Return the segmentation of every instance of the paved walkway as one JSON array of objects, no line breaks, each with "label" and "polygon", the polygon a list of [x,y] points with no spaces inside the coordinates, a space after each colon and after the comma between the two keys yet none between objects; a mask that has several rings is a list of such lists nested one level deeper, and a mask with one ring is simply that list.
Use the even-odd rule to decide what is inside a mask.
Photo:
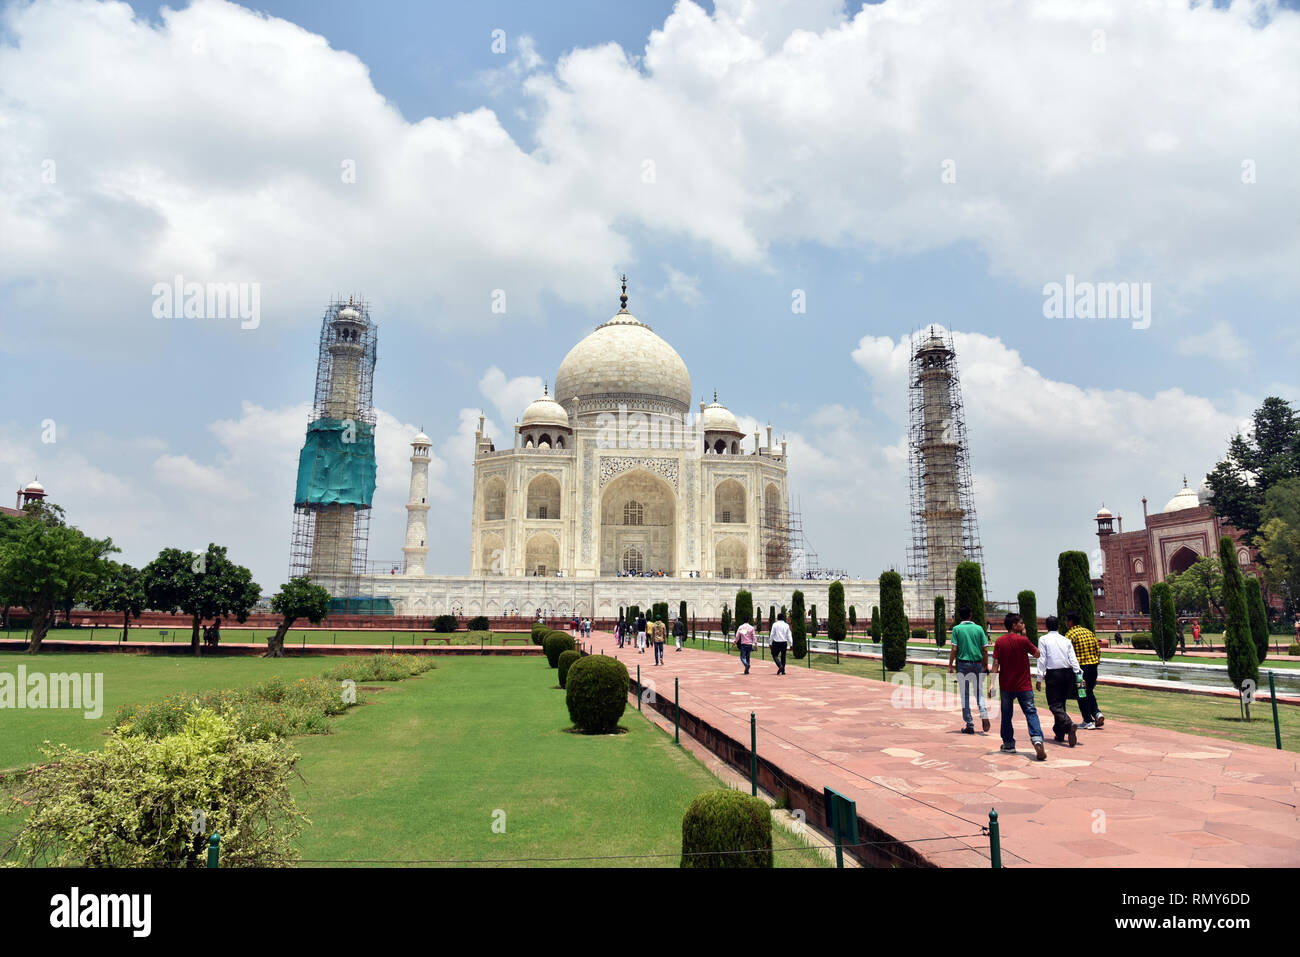
[{"label": "paved walkway", "polygon": [[1000,817],[1004,865],[1067,867],[1300,866],[1300,818],[1297,814],[1300,755],[1110,720],[1102,730],[1081,733],[1075,750],[1051,741],[1050,714],[1046,713],[1048,761],[1034,761],[1023,717],[1015,715],[1017,754],[1000,753],[998,704],[990,706],[991,733],[960,735],[960,705],[935,689],[899,688],[863,678],[797,667],[792,658],[786,676],[776,676],[772,662],[755,659],[750,676],[742,676],[737,656],[668,646],[665,665],[655,668],[652,653],[618,648],[609,634],[595,633],[592,648],[621,658],[635,678],[637,665],[662,699],[672,700],[674,677],[681,679],[681,708],[740,742],[748,743],[750,712],[758,716],[758,754],[815,789],[830,786],[856,800],[860,816],[941,866],[988,866],[988,839],[978,835],[993,807]]}]

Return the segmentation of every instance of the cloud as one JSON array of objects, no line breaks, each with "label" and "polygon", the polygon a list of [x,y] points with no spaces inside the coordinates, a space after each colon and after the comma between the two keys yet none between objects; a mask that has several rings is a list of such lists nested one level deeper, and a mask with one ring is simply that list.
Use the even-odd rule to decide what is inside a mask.
[{"label": "cloud", "polygon": [[1246,342],[1228,322],[1219,320],[1203,333],[1183,335],[1179,340],[1177,349],[1180,354],[1192,357],[1208,358],[1229,365],[1242,364],[1250,358],[1251,350]]},{"label": "cloud", "polygon": [[661,298],[671,298],[689,306],[697,305],[703,300],[699,289],[700,283],[700,275],[690,275],[674,267],[666,262],[663,267],[667,276],[667,282],[657,295]]},{"label": "cloud", "polygon": [[[544,380],[539,376],[521,376],[508,379],[503,371],[493,365],[479,380],[479,391],[495,405],[504,421],[512,422],[519,418],[530,403],[543,394]],[[513,443],[513,429],[509,438]]]}]

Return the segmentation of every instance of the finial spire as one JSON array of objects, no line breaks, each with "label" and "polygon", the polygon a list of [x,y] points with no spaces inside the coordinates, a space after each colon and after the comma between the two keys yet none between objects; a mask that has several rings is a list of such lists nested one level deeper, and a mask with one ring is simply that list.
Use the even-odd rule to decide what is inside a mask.
[{"label": "finial spire", "polygon": [[544,396],[548,396],[549,394],[548,388],[549,390],[548,382],[544,379]]},{"label": "finial spire", "polygon": [[1184,475],[1183,478],[1183,487],[1186,488],[1188,487],[1188,484],[1186,475]]},{"label": "finial spire", "polygon": [[716,405],[717,402],[717,392],[716,387],[713,391],[713,400]]},{"label": "finial spire", "polygon": [[620,297],[621,308],[620,312],[627,312],[627,303],[628,299],[626,291],[627,289],[627,278],[624,273],[621,277],[621,289],[622,293]]}]

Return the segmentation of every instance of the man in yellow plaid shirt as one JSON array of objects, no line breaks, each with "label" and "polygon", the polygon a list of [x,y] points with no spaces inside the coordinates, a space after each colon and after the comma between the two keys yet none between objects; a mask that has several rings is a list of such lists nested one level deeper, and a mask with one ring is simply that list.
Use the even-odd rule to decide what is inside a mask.
[{"label": "man in yellow plaid shirt", "polygon": [[1082,728],[1087,731],[1104,726],[1104,717],[1101,713],[1094,693],[1094,689],[1097,679],[1100,656],[1099,643],[1093,631],[1081,625],[1079,613],[1075,612],[1067,612],[1066,619],[1069,629],[1065,636],[1072,644],[1082,670],[1086,694],[1078,701],[1083,721]]}]

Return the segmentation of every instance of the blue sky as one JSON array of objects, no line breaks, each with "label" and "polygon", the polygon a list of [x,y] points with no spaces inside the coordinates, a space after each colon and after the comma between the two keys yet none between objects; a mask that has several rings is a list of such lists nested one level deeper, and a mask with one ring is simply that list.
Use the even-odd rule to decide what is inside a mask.
[{"label": "blue sky", "polygon": [[[1099,4],[1088,12],[1025,2],[982,13],[926,0],[859,5],[730,1],[722,3],[259,4],[198,3],[164,15],[160,6],[38,2],[4,6],[0,118],[13,133],[0,162],[0,304],[6,323],[0,471],[16,487],[37,472],[78,525],[115,539],[137,565],[165,546],[223,542],[272,590],[287,566],[290,481],[310,397],[320,315],[332,294],[365,294],[381,330],[375,397],[381,416],[381,475],[370,557],[400,557],[407,431],[421,426],[435,439],[435,521],[444,535],[430,568],[462,573],[468,556],[468,439],[481,408],[503,442],[522,406],[581,336],[617,309],[617,274],[629,273],[631,309],[683,354],[696,390],[792,438],[791,485],[822,561],[866,578],[903,561],[907,524],[901,336],[932,321],[957,331],[989,578],[995,595],[1054,590],[1056,552],[1093,546],[1091,515],[1103,500],[1136,527],[1143,493],[1155,508],[1212,467],[1229,437],[1267,393],[1295,400],[1300,115],[1295,5]],[[178,273],[197,281],[249,281],[261,287],[260,323],[153,318],[150,288]],[[1044,318],[1044,284],[1079,280],[1152,284],[1152,322]],[[504,318],[486,309],[495,288],[511,297]],[[356,159],[356,184],[340,182],[339,163]],[[806,292],[807,313],[791,313],[792,291]]]}]

